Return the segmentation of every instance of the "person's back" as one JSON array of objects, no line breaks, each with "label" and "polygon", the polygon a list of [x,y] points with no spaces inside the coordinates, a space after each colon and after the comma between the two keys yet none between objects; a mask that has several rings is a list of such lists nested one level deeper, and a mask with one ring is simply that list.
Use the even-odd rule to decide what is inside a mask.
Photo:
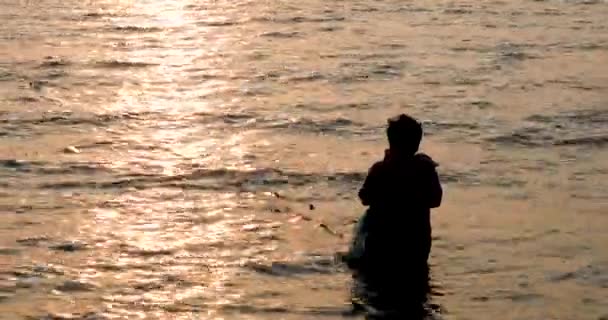
[{"label": "person's back", "polygon": [[375,163],[370,169],[367,177],[359,193],[363,205],[369,206],[359,231],[366,234],[364,251],[355,263],[351,263],[351,267],[358,269],[386,271],[389,267],[399,267],[395,262],[403,259],[411,267],[426,265],[431,245],[430,209],[441,205],[442,191],[436,169],[437,164],[428,156],[417,152],[422,136],[422,128],[415,119],[401,114],[398,118],[389,120],[387,132],[390,147],[383,160]]}]

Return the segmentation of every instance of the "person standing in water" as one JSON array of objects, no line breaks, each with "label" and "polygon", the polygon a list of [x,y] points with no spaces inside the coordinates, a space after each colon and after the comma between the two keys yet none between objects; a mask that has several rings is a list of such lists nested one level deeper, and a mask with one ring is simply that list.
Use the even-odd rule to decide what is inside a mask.
[{"label": "person standing in water", "polygon": [[436,169],[438,165],[426,154],[418,152],[423,133],[421,124],[410,116],[402,114],[388,120],[387,135],[389,147],[385,152],[384,159],[373,164],[358,195],[363,205],[369,207],[358,224],[351,247],[345,258],[346,262],[351,269],[368,274],[390,275],[390,270],[402,273],[410,271],[426,269],[431,246],[431,231],[430,210],[440,206],[442,200],[443,192]]}]

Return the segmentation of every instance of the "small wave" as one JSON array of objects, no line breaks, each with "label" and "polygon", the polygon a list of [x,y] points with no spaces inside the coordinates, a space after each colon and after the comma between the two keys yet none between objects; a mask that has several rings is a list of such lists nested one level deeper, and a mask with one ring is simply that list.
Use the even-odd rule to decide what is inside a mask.
[{"label": "small wave", "polygon": [[455,85],[460,86],[476,86],[490,81],[490,79],[489,78],[481,77],[468,77],[460,75],[453,77],[450,82]]},{"label": "small wave", "polygon": [[392,11],[399,12],[406,12],[410,13],[411,12],[416,13],[433,12],[433,10],[425,7],[415,7],[412,5],[408,5],[402,6]]},{"label": "small wave", "polygon": [[504,42],[497,45],[493,48],[488,48],[488,50],[493,51],[496,56],[496,64],[502,65],[507,64],[512,64],[514,63],[532,59],[537,59],[541,57],[539,54],[531,53],[530,50],[537,49],[541,47],[538,45],[526,43],[520,43]]},{"label": "small wave", "polygon": [[273,31],[271,32],[266,32],[261,34],[260,36],[264,37],[275,38],[293,38],[300,37],[302,33],[295,31],[290,32],[286,31],[282,31],[284,32],[278,31]]},{"label": "small wave", "polygon": [[440,170],[440,179],[442,183],[447,184],[451,184],[451,183],[469,186],[476,186],[481,185],[483,181],[480,177],[480,173],[477,171],[457,171],[444,168]]},{"label": "small wave", "polygon": [[252,21],[259,22],[267,22],[285,24],[308,23],[338,22],[345,21],[347,18],[340,16],[331,16],[309,17],[301,16],[287,17],[266,16],[262,17],[257,17],[252,19]]},{"label": "small wave", "polygon": [[287,82],[304,82],[322,80],[327,78],[321,73],[316,71],[311,72],[297,75],[295,75],[286,77],[285,80]]},{"label": "small wave", "polygon": [[502,135],[485,139],[489,142],[507,145],[531,147],[556,146],[591,146],[602,147],[608,144],[608,135],[575,137],[569,138],[561,138],[556,134],[539,134],[538,130],[524,129],[506,135]]},{"label": "small wave", "polygon": [[389,80],[401,77],[405,64],[403,61],[382,62],[369,61],[371,62],[352,61],[350,62],[341,63],[339,68],[330,79],[339,83],[347,83],[363,81],[380,80]]},{"label": "small wave", "polygon": [[149,249],[129,248],[122,251],[123,252],[127,254],[132,256],[147,257],[161,256],[172,255],[175,253],[175,250],[169,249],[155,249],[157,250]]},{"label": "small wave", "polygon": [[0,119],[0,124],[15,125],[21,128],[25,127],[29,125],[35,126],[42,125],[51,125],[55,126],[60,125],[68,126],[85,125],[90,125],[101,126],[108,125],[115,122],[128,121],[147,120],[154,116],[161,116],[162,118],[157,120],[166,119],[164,115],[152,112],[132,112],[112,114],[106,113],[88,115],[67,113],[63,112],[64,113],[49,113],[37,118],[28,118],[21,116],[18,114],[8,114],[1,118]]},{"label": "small wave", "polygon": [[514,132],[507,134],[490,137],[485,139],[487,142],[506,145],[519,146],[530,147],[547,146],[552,144],[552,137],[544,135],[543,136],[539,135],[539,131],[535,129],[527,128],[519,129]]},{"label": "small wave", "polygon": [[473,14],[474,12],[474,11],[470,9],[458,8],[449,8],[451,9],[446,9],[442,12],[446,14],[459,15],[466,15]]},{"label": "small wave", "polygon": [[398,77],[402,75],[402,74],[400,70],[402,68],[389,65],[379,65],[370,71],[376,75],[386,76],[391,77]]},{"label": "small wave", "polygon": [[81,242],[75,241],[66,241],[68,242],[64,242],[55,244],[49,246],[49,249],[60,251],[70,252],[81,251],[87,249],[87,244]]},{"label": "small wave", "polygon": [[601,288],[608,288],[608,273],[605,272],[608,270],[608,265],[596,264],[590,264],[571,272],[559,273],[549,276],[549,279],[553,282],[557,282],[568,281],[572,280]]},{"label": "small wave", "polygon": [[0,123],[10,124],[27,125],[29,124],[34,125],[52,124],[53,125],[68,125],[91,124],[100,125],[104,123],[114,119],[114,117],[108,115],[97,117],[89,117],[85,118],[81,117],[75,117],[59,115],[52,115],[50,116],[43,116],[42,118],[24,119],[0,119]]},{"label": "small wave", "polygon": [[341,53],[321,54],[320,56],[323,58],[331,58],[346,59],[350,59],[360,61],[370,60],[387,59],[399,58],[401,56],[398,54],[388,52],[384,53],[360,53],[356,52],[354,53]]},{"label": "small wave", "polygon": [[564,48],[569,49],[575,49],[587,51],[602,50],[608,50],[608,43],[604,42],[592,42],[594,43],[584,42],[586,43],[568,44],[564,45]]},{"label": "small wave", "polygon": [[380,9],[376,7],[359,5],[360,6],[356,6],[350,10],[354,11],[352,12],[362,12],[367,13],[376,12],[380,11]]},{"label": "small wave", "polygon": [[152,27],[134,26],[128,25],[126,26],[116,26],[112,28],[113,30],[123,32],[130,32],[143,33],[158,32],[163,31],[163,29],[158,27]]},{"label": "small wave", "polygon": [[12,248],[0,247],[0,256],[7,255],[17,255],[21,253],[21,250],[17,248]]},{"label": "small wave", "polygon": [[319,134],[335,134],[342,135],[346,134],[351,135],[364,135],[372,133],[378,130],[378,127],[368,126],[364,124],[347,119],[341,118],[326,120],[315,120],[304,118],[298,119],[267,119],[258,124],[257,128],[270,129],[287,129],[302,132],[307,132]]},{"label": "small wave", "polygon": [[343,30],[343,27],[335,26],[324,26],[317,29],[322,32],[332,32],[340,30]]},{"label": "small wave", "polygon": [[566,14],[558,9],[554,8],[546,8],[541,11],[534,11],[533,13],[534,15],[543,16],[562,16]]},{"label": "small wave", "polygon": [[346,20],[346,18],[342,16],[333,16],[311,17],[297,16],[295,17],[289,18],[287,22],[300,23],[308,22],[313,23],[334,22],[341,22]]},{"label": "small wave", "polygon": [[573,145],[588,145],[600,147],[608,145],[608,135],[600,135],[598,136],[587,136],[583,137],[571,138],[560,139],[556,140],[554,144],[560,146],[560,145],[564,146]]},{"label": "small wave", "polygon": [[254,79],[263,81],[266,80],[272,80],[281,78],[284,74],[284,73],[280,71],[276,71],[272,70],[274,71],[269,71],[256,74],[254,77]]},{"label": "small wave", "polygon": [[67,162],[63,163],[60,163],[58,167],[50,164],[41,167],[35,172],[39,174],[54,175],[59,175],[79,173],[80,174],[91,174],[105,172],[110,172],[110,170],[100,163],[92,162]]},{"label": "small wave", "polygon": [[161,282],[152,280],[153,281],[136,281],[138,282],[132,284],[133,289],[138,290],[145,291],[147,292],[153,290],[159,290],[164,288],[165,284]]},{"label": "small wave", "polygon": [[11,81],[15,80],[15,74],[7,70],[0,69],[0,81]]},{"label": "small wave", "polygon": [[[346,310],[338,307],[326,307],[304,308],[299,308],[292,306],[265,306],[244,304],[240,304],[231,303],[231,304],[222,306],[221,308],[222,312],[238,314],[240,316],[248,314],[267,314],[268,317],[273,314],[284,314],[299,315],[300,317],[311,318],[317,318],[321,317],[326,318],[342,318],[345,316],[350,316],[350,310]],[[283,317],[277,315],[280,319]]]},{"label": "small wave", "polygon": [[[64,207],[57,205],[44,204],[32,205],[7,204],[0,204],[0,212],[7,212],[5,213],[13,212],[17,214],[29,213],[35,211],[45,211],[57,209],[63,209]],[[12,185],[9,183],[1,183],[0,186],[8,188],[22,187],[22,182],[18,179],[14,179]],[[35,222],[27,222],[33,224],[38,224]],[[19,170],[23,172],[28,170]]]},{"label": "small wave", "polygon": [[196,24],[197,26],[218,27],[226,27],[233,26],[241,24],[242,23],[238,21],[226,20],[205,20],[203,21],[197,21]]},{"label": "small wave", "polygon": [[23,265],[12,271],[11,275],[20,279],[45,278],[61,275],[65,274],[64,270],[60,267],[52,264],[37,264],[35,265]]},{"label": "small wave", "polygon": [[98,12],[91,12],[83,14],[82,17],[91,19],[100,18],[106,18],[119,17],[125,15],[118,12],[100,11]]},{"label": "small wave", "polygon": [[477,123],[458,122],[442,121],[436,121],[428,120],[423,122],[423,127],[425,131],[431,134],[435,134],[439,132],[448,131],[463,131],[469,133],[473,132],[477,132],[483,129],[487,129],[488,125],[481,125]]},{"label": "small wave", "polygon": [[[44,189],[80,189],[84,188],[99,189],[121,189],[134,188],[141,189],[166,188],[175,188],[187,190],[216,190],[220,191],[235,190],[272,191],[281,186],[302,187],[319,184],[329,184],[342,189],[357,189],[366,177],[366,172],[305,173],[281,170],[273,168],[263,168],[254,170],[208,169],[200,169],[187,174],[169,176],[156,174],[148,174],[144,175],[135,173],[120,174],[116,171],[111,178],[91,180],[72,180],[57,182],[47,182],[39,184],[38,187]],[[441,169],[441,178],[444,183],[453,183],[472,186],[484,183],[502,186],[510,186],[517,182],[506,182],[502,180],[493,181],[487,178],[485,182],[479,178],[479,174],[475,172],[462,172],[449,169]],[[340,194],[336,195],[345,198],[353,197],[351,193]],[[98,170],[94,165],[93,169],[86,166],[84,170]],[[306,201],[314,198],[306,197],[299,200]]]},{"label": "small wave", "polygon": [[45,59],[41,64],[40,62],[39,68],[45,68],[54,67],[67,66],[71,64],[70,62],[64,59],[57,57],[49,56],[45,58]]},{"label": "small wave", "polygon": [[239,314],[258,314],[262,313],[269,314],[284,314],[291,313],[293,308],[276,306],[272,307],[263,307],[255,305],[238,304],[228,305],[222,307],[223,312],[235,312]]},{"label": "small wave", "polygon": [[107,60],[95,62],[94,64],[96,67],[103,68],[143,68],[147,67],[156,66],[159,64],[155,63],[144,62],[128,61],[124,61],[112,59],[111,60]]},{"label": "small wave", "polygon": [[330,112],[352,110],[367,110],[373,108],[373,104],[363,102],[361,103],[355,103],[333,104],[322,104],[304,103],[300,103],[292,106],[294,107],[292,108],[305,110],[309,111],[322,112]]},{"label": "small wave", "polygon": [[603,126],[608,123],[608,110],[600,109],[583,109],[581,110],[571,111],[550,115],[534,115],[527,118],[524,120],[535,122],[554,124],[566,124],[574,122],[581,125],[598,125]]},{"label": "small wave", "polygon": [[22,245],[25,246],[38,246],[42,243],[47,242],[51,240],[49,237],[45,236],[34,236],[30,237],[22,238],[16,240],[17,243]]},{"label": "small wave", "polygon": [[483,100],[475,100],[477,101],[472,101],[470,104],[480,109],[485,109],[495,107],[495,104],[489,101]]},{"label": "small wave", "polygon": [[92,312],[88,312],[83,314],[79,313],[68,314],[62,313],[60,314],[50,313],[43,315],[25,318],[28,320],[108,320],[110,319],[98,313]]},{"label": "small wave", "polygon": [[41,101],[38,97],[28,96],[20,96],[10,99],[11,101],[21,103],[37,103]]},{"label": "small wave", "polygon": [[57,290],[63,292],[74,292],[91,291],[95,290],[98,286],[92,283],[74,280],[67,280],[55,288]]},{"label": "small wave", "polygon": [[140,189],[151,188],[170,188],[212,190],[227,190],[247,188],[259,188],[266,189],[276,186],[284,185],[301,186],[323,182],[342,183],[351,184],[355,182],[361,182],[364,177],[364,173],[354,172],[349,172],[329,174],[311,174],[292,172],[287,172],[275,169],[239,170],[220,169],[216,170],[197,170],[189,174],[171,176],[157,175],[126,175],[120,176],[116,179],[107,181],[81,181],[66,181],[40,184],[39,188],[61,189],[84,188],[104,189],[125,188],[135,187]]},{"label": "small wave", "polygon": [[68,74],[65,70],[59,69],[51,69],[41,78],[48,80],[49,80],[61,78],[67,76]]},{"label": "small wave", "polygon": [[[273,116],[267,116],[255,113],[250,112],[246,113],[227,113],[223,114],[203,113],[192,114],[190,118],[199,123],[206,123],[210,124],[219,122],[238,127],[267,130],[286,130],[300,132],[306,132],[320,134],[351,135],[359,136],[377,132],[381,128],[376,126],[371,126],[345,118],[325,119],[321,120],[306,118],[289,118]],[[335,108],[355,108],[358,106],[364,106],[364,104],[358,105],[355,104],[351,105],[336,105]],[[300,108],[304,108],[307,105],[301,105]]]},{"label": "small wave", "polygon": [[608,144],[608,111],[597,109],[585,109],[550,115],[534,115],[526,118],[523,126],[514,130],[509,133],[487,138],[486,141],[497,143],[518,146],[538,147],[547,146],[604,146]]},{"label": "small wave", "polygon": [[39,165],[44,164],[44,162],[36,161],[32,161],[13,159],[0,159],[0,166],[8,168],[22,168],[34,165]]},{"label": "small wave", "polygon": [[5,288],[1,286],[0,287],[0,303],[1,303],[5,300],[7,300],[11,298],[15,295],[15,293],[10,291],[14,291],[13,288]]},{"label": "small wave", "polygon": [[501,57],[505,59],[516,60],[522,60],[537,59],[540,57],[539,56],[532,54],[524,52],[501,52]]},{"label": "small wave", "polygon": [[92,13],[87,13],[83,15],[83,17],[90,18],[99,18],[107,16],[103,13],[99,12],[90,12]]},{"label": "small wave", "polygon": [[273,276],[289,277],[301,275],[318,274],[332,274],[339,271],[339,267],[336,265],[326,265],[328,264],[321,265],[309,262],[301,263],[273,262],[272,264],[268,265],[256,263],[250,263],[244,266],[245,268],[262,274]]}]

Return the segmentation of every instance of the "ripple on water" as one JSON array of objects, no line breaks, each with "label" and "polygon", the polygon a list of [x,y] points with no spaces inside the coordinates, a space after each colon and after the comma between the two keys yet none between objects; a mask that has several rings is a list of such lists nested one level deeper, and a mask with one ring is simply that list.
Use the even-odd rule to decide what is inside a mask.
[{"label": "ripple on water", "polygon": [[524,120],[524,125],[512,131],[511,133],[487,138],[486,140],[490,142],[514,146],[539,147],[548,146],[575,146],[600,147],[608,144],[608,110],[596,109],[584,109],[551,115],[534,115]]},{"label": "ripple on water", "polygon": [[[40,135],[46,133],[48,129],[54,129],[62,127],[71,130],[78,128],[81,129],[85,126],[106,127],[113,125],[120,125],[137,124],[142,125],[146,124],[150,125],[155,122],[145,122],[145,120],[159,120],[166,119],[170,116],[148,112],[132,112],[112,114],[108,113],[91,114],[83,113],[61,112],[50,112],[41,114],[34,117],[18,112],[8,112],[0,117],[0,129],[6,129],[9,136],[22,136],[26,137]],[[29,100],[34,99],[38,100],[40,98],[20,97]]]},{"label": "ripple on water", "polygon": [[366,110],[373,109],[375,104],[366,102],[354,102],[350,103],[339,103],[335,104],[313,103],[299,103],[291,106],[288,108],[300,109],[306,111],[311,111],[317,113],[328,113],[340,111],[361,110]]},{"label": "ripple on water", "polygon": [[106,172],[110,172],[110,170],[101,163],[79,162],[63,162],[59,163],[47,162],[39,162],[37,163],[28,163],[28,165],[23,164],[17,168],[21,172],[25,172],[43,175],[55,175],[78,174],[96,174]]},{"label": "ripple on water", "polygon": [[294,16],[290,17],[278,16],[271,16],[255,17],[250,20],[257,22],[266,22],[282,24],[312,23],[337,22],[345,21],[347,19],[343,16],[331,15],[325,15],[321,16]]},{"label": "ripple on water", "polygon": [[[42,182],[36,185],[38,188],[55,190],[92,188],[93,189],[124,189],[135,188],[139,190],[158,188],[177,188],[185,190],[234,190],[275,191],[275,188],[288,185],[292,188],[312,186],[322,184],[336,187],[341,189],[348,188],[357,189],[367,174],[363,171],[341,172],[324,172],[312,173],[265,168],[239,170],[235,169],[201,169],[197,167],[187,166],[182,167],[185,173],[174,175],[157,174],[149,170],[145,173],[134,172],[130,163],[125,168],[121,167],[109,168],[106,164],[82,162],[61,162],[25,161],[12,159],[0,160],[0,168],[5,167],[16,171],[22,174],[55,175],[65,176],[60,181]],[[499,181],[479,177],[480,172],[456,170],[452,168],[441,168],[441,178],[444,183],[452,183],[464,185],[478,185],[483,183],[498,184],[505,186],[518,182],[514,180],[510,182],[503,179]],[[33,245],[50,239],[44,238],[22,239],[21,243]],[[83,174],[95,176],[95,179],[70,179],[73,174]],[[49,209],[49,206],[28,206],[23,210]],[[61,250],[61,244],[55,244],[53,248]],[[69,241],[64,249],[70,249]],[[344,194],[347,198],[353,195]]]},{"label": "ripple on water", "polygon": [[21,252],[22,251],[17,248],[12,248],[0,247],[0,256],[7,255],[17,255],[21,253]]},{"label": "ripple on water", "polygon": [[97,61],[92,64],[92,66],[100,68],[113,69],[138,68],[145,68],[160,65],[157,63],[138,61],[127,61],[114,59],[107,60]]},{"label": "ripple on water", "polygon": [[442,133],[451,133],[454,131],[461,131],[466,132],[472,134],[477,133],[482,130],[486,130],[496,127],[488,123],[473,123],[469,122],[445,121],[438,121],[428,120],[423,122],[425,133],[435,134]]},{"label": "ripple on water", "polygon": [[63,292],[85,292],[92,291],[96,290],[99,286],[93,283],[77,280],[67,280],[54,288],[57,290]]},{"label": "ripple on water", "polygon": [[52,56],[48,56],[46,57],[45,57],[44,61],[39,64],[38,68],[44,69],[46,68],[57,67],[61,67],[68,66],[72,64],[69,60],[66,59],[61,57]]},{"label": "ripple on water", "polygon": [[128,247],[123,249],[122,252],[127,254],[128,255],[138,257],[147,257],[166,256],[170,256],[176,253],[176,249],[144,249],[132,247]]},{"label": "ripple on water", "polygon": [[163,31],[163,28],[157,27],[143,26],[125,25],[127,26],[115,26],[111,28],[112,30],[121,32],[140,33],[148,33],[159,32]]},{"label": "ripple on water", "polygon": [[[252,129],[287,129],[298,132],[306,131],[311,133],[330,134],[360,135],[380,130],[381,126],[370,126],[345,118],[314,119],[301,117],[290,117],[278,115],[268,115],[251,112],[245,113],[194,113],[181,116],[184,121],[201,124],[202,123],[215,126],[228,125],[234,128],[242,127]],[[32,130],[41,125],[56,126],[80,126],[84,125],[105,126],[116,124],[124,125],[130,122],[149,126],[159,122],[171,120],[172,115],[148,112],[132,112],[116,114],[77,114],[63,113],[59,114],[51,113],[35,118],[29,118],[14,114],[7,114],[0,118],[0,125],[18,126],[24,131],[26,127]],[[332,109],[353,108],[360,105],[335,105]]]},{"label": "ripple on water", "polygon": [[305,118],[277,119],[265,118],[267,119],[257,120],[255,127],[263,129],[288,129],[289,131],[300,132],[305,132],[317,134],[359,135],[374,133],[381,128],[377,126],[371,126],[345,118],[326,119],[322,120],[316,120]]},{"label": "ripple on water", "polygon": [[252,262],[245,265],[245,268],[260,274],[272,276],[287,277],[302,276],[316,274],[332,274],[341,272],[341,267],[334,262],[333,258],[328,258],[317,261],[313,260],[309,261],[295,262],[273,262],[269,264],[257,263]]},{"label": "ripple on water", "polygon": [[81,251],[84,250],[88,249],[88,245],[86,243],[77,241],[64,241],[66,242],[62,242],[50,245],[49,248],[50,249],[58,251],[71,252]]},{"label": "ripple on water", "polygon": [[288,184],[292,186],[304,186],[313,184],[330,182],[337,185],[347,183],[361,182],[364,176],[364,172],[349,172],[326,174],[319,174],[292,172],[269,168],[270,169],[241,170],[219,169],[215,170],[211,169],[206,170],[202,169],[196,170],[189,174],[173,175],[174,176],[158,175],[137,176],[101,181],[67,181],[43,183],[39,184],[39,188],[61,189],[84,188],[104,189],[125,188],[145,189],[150,188],[172,188],[208,190],[228,190],[252,188],[267,189]]},{"label": "ripple on water", "polygon": [[0,68],[0,81],[14,81],[16,78],[16,74],[8,70],[1,67]]},{"label": "ripple on water", "polygon": [[33,237],[28,237],[17,239],[16,242],[21,245],[26,246],[31,246],[33,247],[41,245],[43,243],[48,242],[52,239],[46,236],[31,236]]},{"label": "ripple on water", "polygon": [[79,313],[68,314],[66,313],[50,313],[45,315],[39,316],[29,316],[25,319],[30,320],[106,320],[110,319],[100,313],[90,312],[81,314]]},{"label": "ripple on water", "polygon": [[270,32],[265,32],[259,35],[262,37],[274,38],[283,39],[297,38],[302,37],[303,33],[296,31],[268,31]]},{"label": "ripple on water", "polygon": [[403,71],[407,66],[407,62],[398,60],[396,61],[351,61],[341,63],[339,68],[334,73],[327,77],[330,81],[338,83],[348,83],[366,81],[391,80],[399,78],[403,75]]},{"label": "ripple on water", "polygon": [[82,17],[92,19],[108,18],[113,17],[118,17],[122,15],[120,12],[102,11],[98,11],[96,12],[89,12],[82,15]]},{"label": "ripple on water", "polygon": [[238,25],[243,24],[243,21],[233,20],[200,20],[196,22],[197,27],[198,26],[211,27],[229,27]]},{"label": "ripple on water", "polygon": [[584,266],[574,271],[561,273],[554,273],[549,275],[548,279],[553,282],[574,281],[578,282],[582,284],[605,289],[608,289],[608,264],[595,263]]}]

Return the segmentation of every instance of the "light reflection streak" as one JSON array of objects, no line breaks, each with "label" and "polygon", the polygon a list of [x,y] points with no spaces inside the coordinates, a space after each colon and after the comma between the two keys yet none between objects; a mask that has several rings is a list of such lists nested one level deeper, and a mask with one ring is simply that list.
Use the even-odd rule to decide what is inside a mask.
[{"label": "light reflection streak", "polygon": [[[140,121],[139,126],[129,128],[130,134],[114,133],[125,144],[119,158],[107,160],[111,169],[150,174],[157,178],[185,176],[192,179],[193,168],[214,168],[243,169],[250,168],[244,159],[246,151],[241,145],[244,135],[210,131],[202,127],[194,128],[188,118],[189,112],[218,112],[198,98],[229,87],[228,80],[194,81],[186,70],[195,66],[205,72],[215,67],[204,63],[224,64],[218,57],[227,42],[221,35],[215,36],[211,28],[206,29],[196,25],[196,17],[187,15],[182,2],[168,1],[131,1],[120,3],[132,12],[138,12],[137,16],[113,17],[110,22],[117,26],[147,28],[164,28],[160,34],[129,38],[131,50],[121,50],[109,59],[159,64],[144,69],[132,68],[127,78],[138,81],[122,84],[115,103],[104,107],[107,112],[160,112],[170,119],[161,121],[147,120]],[[239,240],[235,232],[241,218],[233,217],[228,220],[230,208],[237,207],[235,195],[192,190],[168,191],[145,181],[110,201],[116,208],[98,208],[91,211],[94,218],[91,225],[82,226],[81,231],[113,239],[97,245],[111,257],[111,264],[120,271],[118,277],[107,281],[143,286],[159,282],[160,288],[151,287],[144,292],[107,292],[107,307],[120,314],[131,303],[170,305],[183,301],[211,297],[215,307],[231,303],[241,295],[227,285],[234,274],[234,269],[225,264],[232,254],[221,247],[223,242]],[[182,287],[161,281],[167,274],[173,274],[190,284]],[[89,257],[89,264],[95,265],[100,263],[99,257]],[[143,312],[128,315],[143,317]],[[157,48],[144,49],[152,44]],[[208,315],[212,316],[213,310],[207,310]],[[215,59],[198,59],[205,56]],[[147,272],[136,272],[150,268]],[[105,276],[112,277],[111,271]]]}]

